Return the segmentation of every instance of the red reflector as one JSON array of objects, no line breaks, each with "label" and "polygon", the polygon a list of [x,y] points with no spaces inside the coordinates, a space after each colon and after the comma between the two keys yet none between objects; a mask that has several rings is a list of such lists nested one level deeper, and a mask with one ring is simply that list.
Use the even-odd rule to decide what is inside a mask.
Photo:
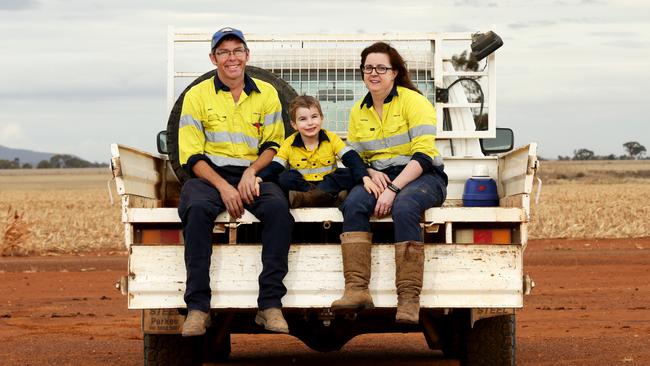
[{"label": "red reflector", "polygon": [[474,242],[477,243],[492,243],[492,234],[491,230],[480,230],[474,229]]}]

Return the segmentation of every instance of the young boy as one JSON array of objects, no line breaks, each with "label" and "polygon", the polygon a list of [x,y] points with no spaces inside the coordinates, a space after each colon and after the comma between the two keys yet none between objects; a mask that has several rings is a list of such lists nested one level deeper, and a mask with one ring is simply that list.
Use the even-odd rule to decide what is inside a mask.
[{"label": "young boy", "polygon": [[[266,176],[278,175],[278,183],[283,190],[289,193],[290,208],[305,207],[319,207],[330,206],[334,204],[340,191],[347,191],[362,182],[366,191],[378,197],[380,189],[368,176],[367,169],[358,153],[349,147],[335,134],[322,129],[323,115],[320,104],[316,98],[305,95],[295,97],[290,106],[291,125],[297,132],[287,138],[282,144],[272,162],[267,169]],[[347,168],[337,168],[337,157],[341,160]]]}]

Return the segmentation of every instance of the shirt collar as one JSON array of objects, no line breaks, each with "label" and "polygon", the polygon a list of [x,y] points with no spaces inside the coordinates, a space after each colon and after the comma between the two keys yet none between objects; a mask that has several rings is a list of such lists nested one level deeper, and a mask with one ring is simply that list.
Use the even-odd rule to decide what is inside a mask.
[{"label": "shirt collar", "polygon": [[[302,137],[298,131],[291,146],[305,148],[305,145],[303,140]],[[318,136],[319,140],[319,144],[324,141],[330,141],[325,131],[326,130],[321,129]]]},{"label": "shirt collar", "polygon": [[[392,101],[393,97],[398,96],[397,88],[397,84],[394,84],[391,90],[384,100],[384,104],[388,103]],[[361,109],[364,105],[365,106],[369,109],[373,106],[373,102],[372,97],[370,92],[368,92],[364,98],[361,104]]]},{"label": "shirt collar", "polygon": [[[259,89],[253,79],[249,75],[245,73],[244,76],[244,86],[243,91],[248,95],[250,95],[252,91],[257,91],[255,92],[261,93]],[[222,82],[219,78],[217,73],[215,72],[214,82],[216,91],[222,90],[227,92],[230,91],[230,88]]]}]

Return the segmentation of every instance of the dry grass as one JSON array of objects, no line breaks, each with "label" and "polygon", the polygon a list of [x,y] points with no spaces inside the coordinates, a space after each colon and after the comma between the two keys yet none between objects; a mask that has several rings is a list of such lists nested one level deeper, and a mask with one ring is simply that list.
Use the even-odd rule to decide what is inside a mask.
[{"label": "dry grass", "polygon": [[12,211],[10,206],[8,211],[7,220],[1,242],[0,243],[0,256],[25,256],[31,253],[30,252],[26,245],[26,243],[30,233],[29,225],[23,220],[23,214],[19,214],[17,210]]},{"label": "dry grass", "polygon": [[[65,174],[33,174],[26,175],[0,174],[0,233],[15,233],[8,236],[4,235],[0,248],[12,247],[14,252],[40,254],[75,253],[102,251],[123,250],[123,227],[120,221],[120,212],[119,201],[113,187],[113,195],[116,199],[115,205],[111,206],[108,197],[107,184],[111,174],[105,169],[98,170],[92,169],[82,173],[70,171]],[[15,240],[16,228],[21,228],[30,232],[19,241]],[[11,220],[16,215],[20,215],[20,220]]]},{"label": "dry grass", "polygon": [[541,161],[540,176],[545,183],[560,183],[570,181],[576,181],[581,183],[610,184],[628,183],[632,182],[641,183],[650,181],[650,160],[646,160],[634,161]]},{"label": "dry grass", "polygon": [[606,238],[645,237],[650,236],[650,207],[648,203],[650,195],[650,161],[545,161],[541,163],[540,176],[544,182],[539,204],[533,206],[533,218],[530,228],[531,238]]},{"label": "dry grass", "polygon": [[[115,204],[110,206],[106,186],[111,174],[105,169],[90,169],[79,171],[29,171],[21,176],[15,171],[0,171],[0,255],[46,254],[123,251],[123,226],[120,221],[120,202],[113,188]],[[540,203],[533,206],[533,216],[530,231],[530,238],[610,238],[650,236],[650,207],[647,203],[650,196],[650,161],[596,162],[566,162],[544,161],[541,168],[541,176],[544,182]]]}]

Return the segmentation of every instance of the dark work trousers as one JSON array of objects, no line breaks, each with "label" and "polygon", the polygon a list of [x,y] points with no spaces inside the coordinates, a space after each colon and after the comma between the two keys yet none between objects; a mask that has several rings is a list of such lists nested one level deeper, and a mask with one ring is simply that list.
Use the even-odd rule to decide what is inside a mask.
[{"label": "dark work trousers", "polygon": [[[185,245],[185,262],[187,274],[185,300],[188,310],[193,309],[207,312],[210,308],[211,291],[209,273],[212,251],[212,233],[216,216],[226,210],[217,189],[206,180],[194,178],[186,182],[182,187],[178,212],[182,222]],[[287,200],[281,190],[275,183],[263,182],[260,186],[260,194],[252,205],[244,205],[262,224],[262,270],[259,276],[258,306],[260,310],[282,306],[281,299],[287,292],[283,280],[288,271],[288,253],[294,220],[290,213]],[[234,186],[239,182],[240,176],[229,176],[222,174],[220,175]]]},{"label": "dark work trousers", "polygon": [[[401,189],[400,193],[396,195],[391,211],[395,236],[395,242],[412,241],[424,241],[420,223],[423,212],[428,208],[441,206],[446,197],[446,186],[444,178],[438,173],[425,173]],[[342,232],[352,232],[356,231],[371,232],[369,220],[373,214],[377,200],[372,194],[368,193],[362,185],[358,185],[351,190],[344,202],[339,208],[342,212],[344,217]],[[403,169],[403,165],[401,169],[389,168],[383,171],[392,181]]]},{"label": "dark work trousers", "polygon": [[322,181],[314,182],[308,182],[301,173],[296,170],[286,170],[281,173],[278,178],[278,184],[287,194],[289,190],[306,192],[314,188],[318,188],[335,196],[342,191],[349,191],[356,185],[353,177],[352,172],[349,168],[338,168],[333,172],[326,175]]}]

